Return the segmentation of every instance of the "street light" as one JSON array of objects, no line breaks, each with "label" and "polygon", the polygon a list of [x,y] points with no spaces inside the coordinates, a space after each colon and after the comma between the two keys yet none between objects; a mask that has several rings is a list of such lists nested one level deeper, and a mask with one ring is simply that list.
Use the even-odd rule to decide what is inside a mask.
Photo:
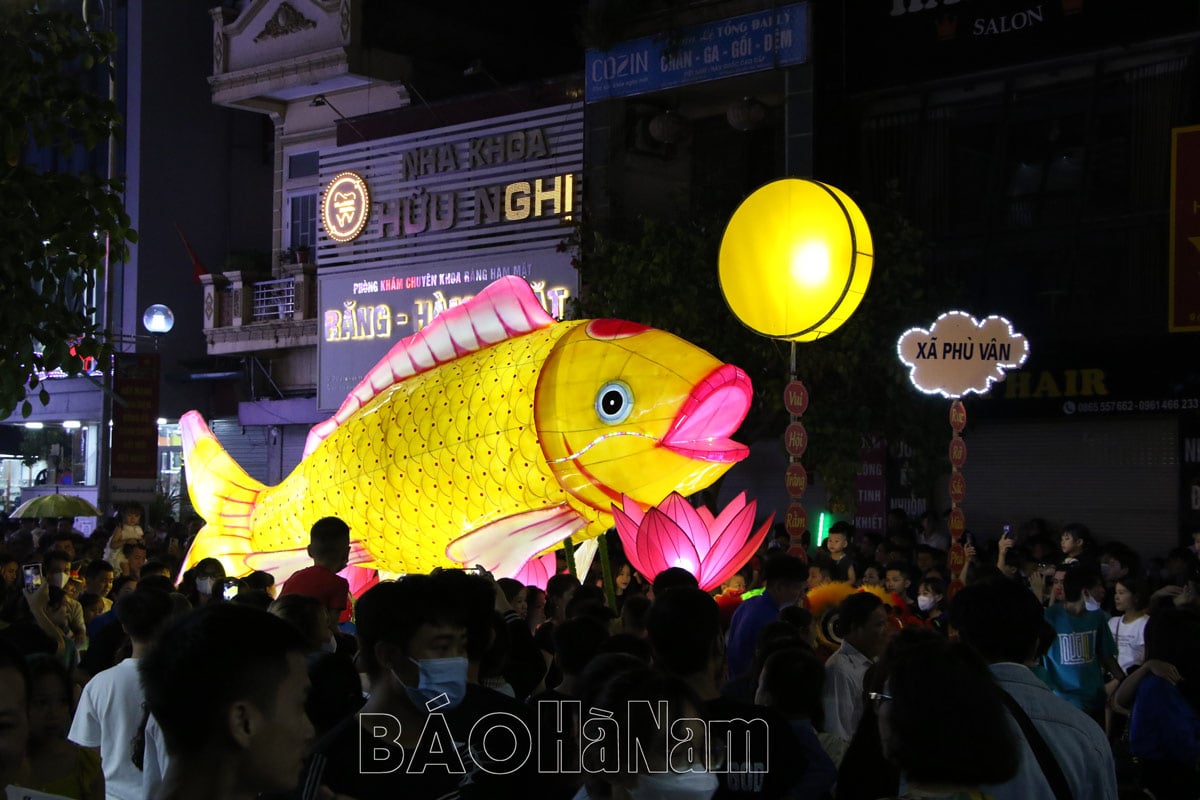
[{"label": "street light", "polygon": [[174,315],[172,310],[164,304],[153,304],[147,308],[142,317],[143,326],[152,334],[159,335],[171,332],[174,325]]},{"label": "street light", "polygon": [[[112,431],[114,419],[113,395],[115,387],[114,374],[117,362],[117,353],[110,353],[108,368],[105,372],[98,443],[97,500],[99,506],[107,511],[111,499],[112,443]],[[132,347],[136,349],[137,342],[152,338],[156,352],[160,337],[174,329],[174,313],[167,305],[155,303],[146,309],[142,318],[142,325],[151,337],[135,334],[131,335],[109,334],[107,338],[109,345]],[[157,406],[157,388],[154,388],[154,402]],[[154,370],[157,375],[157,352]]]}]

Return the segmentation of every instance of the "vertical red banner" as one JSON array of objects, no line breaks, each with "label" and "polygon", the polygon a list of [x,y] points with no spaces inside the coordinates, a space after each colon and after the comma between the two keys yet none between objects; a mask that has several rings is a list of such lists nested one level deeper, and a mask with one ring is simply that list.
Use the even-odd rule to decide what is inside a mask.
[{"label": "vertical red banner", "polygon": [[949,417],[952,434],[949,449],[949,457],[952,467],[952,472],[949,487],[951,499],[951,510],[947,524],[951,535],[951,544],[948,561],[952,587],[966,562],[966,555],[963,540],[965,529],[965,516],[962,509],[962,503],[965,497],[965,480],[960,471],[966,460],[966,445],[960,435],[966,424],[966,412],[961,400],[955,398],[951,405]]},{"label": "vertical red banner", "polygon": [[112,437],[110,476],[115,479],[137,479],[153,481],[157,477],[158,465],[158,436],[157,421],[159,405],[159,354],[143,354],[117,353],[114,358]]},{"label": "vertical red banner", "polygon": [[1200,125],[1173,129],[1172,134],[1172,156],[1170,228],[1169,330],[1173,332],[1200,331]]},{"label": "vertical red banner", "polygon": [[887,497],[886,463],[887,459],[887,442],[880,436],[868,436],[863,438],[860,463],[855,480],[855,512],[854,525],[859,530],[884,534],[886,529]]},{"label": "vertical red banner", "polygon": [[789,464],[785,476],[785,485],[792,500],[785,514],[785,526],[790,538],[789,554],[807,561],[807,553],[802,543],[802,535],[808,528],[807,513],[800,499],[806,490],[808,483],[807,472],[799,461],[807,446],[807,433],[800,419],[808,408],[809,394],[803,383],[795,379],[794,374],[784,391],[784,404],[792,419],[784,434],[784,445],[789,458]]}]

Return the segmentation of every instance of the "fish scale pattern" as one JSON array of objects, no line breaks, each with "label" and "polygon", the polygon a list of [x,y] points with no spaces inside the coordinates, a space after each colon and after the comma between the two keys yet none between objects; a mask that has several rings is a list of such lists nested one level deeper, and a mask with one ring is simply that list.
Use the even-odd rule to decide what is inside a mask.
[{"label": "fish scale pattern", "polygon": [[452,564],[444,552],[453,539],[503,517],[567,502],[569,497],[554,478],[540,447],[534,423],[535,394],[539,373],[555,343],[578,323],[563,323],[497,343],[406,379],[379,394],[328,435],[296,473],[263,497],[253,513],[254,550],[273,550],[305,546],[294,541],[296,531],[306,531],[320,516],[335,515],[345,520],[380,569],[398,573],[421,572]]}]

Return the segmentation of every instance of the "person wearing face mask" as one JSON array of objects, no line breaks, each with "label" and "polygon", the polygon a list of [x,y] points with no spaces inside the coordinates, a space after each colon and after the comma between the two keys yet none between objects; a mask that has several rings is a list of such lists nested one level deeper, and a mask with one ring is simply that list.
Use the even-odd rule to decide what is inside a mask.
[{"label": "person wearing face mask", "polygon": [[[61,550],[50,550],[43,558],[43,575],[47,584],[65,590],[71,576],[71,557]],[[83,618],[83,611],[78,601],[68,596],[64,600],[63,607],[67,625],[67,630],[76,648],[84,647],[87,641],[86,628]]]},{"label": "person wearing face mask", "polygon": [[924,578],[919,585],[919,592],[917,600],[920,616],[930,628],[947,635],[947,617],[945,613],[945,582],[938,578]]},{"label": "person wearing face mask", "polygon": [[224,568],[220,561],[215,558],[205,558],[200,561],[191,569],[185,575],[180,588],[193,607],[201,607],[208,604],[213,598],[213,590],[219,581],[226,576]]},{"label": "person wearing face mask", "polygon": [[[483,717],[481,695],[492,691],[468,681],[468,632],[471,611],[460,582],[446,573],[408,575],[396,581],[384,581],[365,592],[356,603],[356,633],[359,645],[359,667],[368,675],[369,691],[364,707],[335,726],[313,745],[304,780],[305,785],[322,785],[360,800],[391,800],[396,797],[430,798],[481,797],[492,799],[531,795],[515,775],[492,774],[481,769],[468,742],[473,726]],[[530,738],[521,730],[515,731],[519,757],[529,756]],[[502,716],[495,724],[516,724]]]},{"label": "person wearing face mask", "polygon": [[1080,569],[1067,569],[1063,581],[1063,603],[1051,605],[1045,612],[1045,619],[1055,628],[1056,638],[1043,661],[1054,693],[1094,718],[1100,725],[1104,725],[1105,684],[1104,677],[1105,671],[1119,681],[1124,679],[1125,673],[1117,661],[1117,649],[1103,611],[1087,609],[1088,593],[1085,588],[1094,581]]}]

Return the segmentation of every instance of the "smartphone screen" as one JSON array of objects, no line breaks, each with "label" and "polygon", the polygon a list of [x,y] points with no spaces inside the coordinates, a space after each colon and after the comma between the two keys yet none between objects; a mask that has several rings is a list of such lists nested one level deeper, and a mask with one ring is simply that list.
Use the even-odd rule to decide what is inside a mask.
[{"label": "smartphone screen", "polygon": [[222,593],[223,599],[227,601],[234,599],[239,594],[239,586],[236,582],[230,581],[223,586]]},{"label": "smartphone screen", "polygon": [[23,565],[24,583],[25,588],[30,592],[34,592],[41,588],[43,581],[42,566],[39,562]]},{"label": "smartphone screen", "polygon": [[1003,531],[1003,538],[1011,538],[1011,525],[1004,525],[1002,529]]}]

